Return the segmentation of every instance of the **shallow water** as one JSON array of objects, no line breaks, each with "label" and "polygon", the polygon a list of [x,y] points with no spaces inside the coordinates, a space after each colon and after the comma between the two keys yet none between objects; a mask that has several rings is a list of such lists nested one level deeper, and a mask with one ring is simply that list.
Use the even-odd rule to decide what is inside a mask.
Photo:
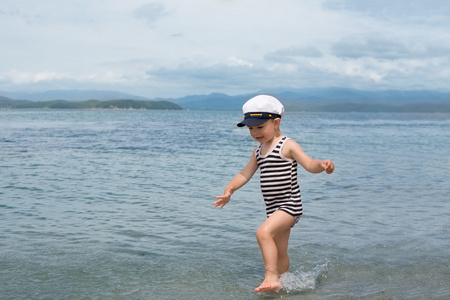
[{"label": "shallow water", "polygon": [[246,163],[255,144],[246,130],[235,126],[241,116],[239,112],[162,111],[0,111],[0,288],[1,299],[380,299],[450,299],[449,270],[450,114],[431,114],[287,113],[282,122],[282,133],[297,141],[311,157],[334,160],[337,170],[332,174],[310,174],[298,168],[304,204],[304,215],[292,231],[289,249],[291,269],[282,279],[284,288],[279,292],[257,294],[252,291],[262,281],[264,269],[254,233],[266,216],[256,177],[234,195],[232,201],[223,209],[213,208],[214,198]]}]

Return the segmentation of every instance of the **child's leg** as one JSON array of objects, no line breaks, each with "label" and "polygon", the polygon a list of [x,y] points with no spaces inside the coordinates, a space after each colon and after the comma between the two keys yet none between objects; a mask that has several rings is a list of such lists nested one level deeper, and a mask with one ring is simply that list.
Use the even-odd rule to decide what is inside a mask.
[{"label": "child's leg", "polygon": [[[286,272],[289,265],[289,261],[287,257],[287,246],[290,230],[290,226],[294,223],[295,218],[283,211],[279,210],[272,214],[260,227],[257,232],[257,237],[258,243],[261,249],[266,271],[265,278],[263,282],[255,291],[277,290],[281,288],[278,272]],[[279,253],[281,260],[281,266],[278,261]],[[280,270],[277,269],[280,266]]]},{"label": "child's leg", "polygon": [[291,228],[289,228],[289,229],[275,237],[275,242],[277,246],[278,256],[278,274],[281,275],[289,270],[289,264],[290,266],[289,258],[287,250],[288,250],[288,243],[291,230]]}]

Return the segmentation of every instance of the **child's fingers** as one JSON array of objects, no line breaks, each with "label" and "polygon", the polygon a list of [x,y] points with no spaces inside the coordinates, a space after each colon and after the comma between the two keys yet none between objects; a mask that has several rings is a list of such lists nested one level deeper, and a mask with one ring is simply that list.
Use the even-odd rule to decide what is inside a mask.
[{"label": "child's fingers", "polygon": [[334,165],[331,161],[327,160],[323,160],[321,165],[324,169],[327,172],[325,173],[331,174],[334,170]]},{"label": "child's fingers", "polygon": [[216,207],[220,206],[220,208],[222,208],[228,203],[215,203],[214,206]]},{"label": "child's fingers", "polygon": [[226,199],[228,198],[227,197],[223,195],[224,196],[218,196],[215,198],[220,199],[215,202],[214,201],[214,206],[216,207],[220,206],[220,208],[222,208],[230,201]]}]

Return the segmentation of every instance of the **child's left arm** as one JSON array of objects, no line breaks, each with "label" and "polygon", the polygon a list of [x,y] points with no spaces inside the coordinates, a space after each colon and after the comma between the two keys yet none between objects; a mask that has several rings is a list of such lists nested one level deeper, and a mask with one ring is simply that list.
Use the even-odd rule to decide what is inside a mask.
[{"label": "child's left arm", "polygon": [[333,173],[335,167],[333,162],[329,160],[319,160],[313,159],[306,154],[303,150],[300,145],[295,142],[291,140],[288,140],[283,148],[282,153],[286,158],[294,159],[306,170],[311,173],[320,173],[324,171],[328,174]]}]

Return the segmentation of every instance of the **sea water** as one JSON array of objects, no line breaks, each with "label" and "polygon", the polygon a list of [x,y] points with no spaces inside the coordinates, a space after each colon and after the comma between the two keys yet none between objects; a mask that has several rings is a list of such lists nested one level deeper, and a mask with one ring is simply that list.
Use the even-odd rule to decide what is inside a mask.
[{"label": "sea water", "polygon": [[266,218],[257,173],[248,184],[234,194],[230,203],[222,209],[212,207],[216,196],[222,194],[225,186],[246,164],[256,144],[245,129],[236,127],[241,118],[241,112],[163,111],[86,111],[0,110],[0,299],[450,299],[450,114],[336,113],[286,113],[282,121],[282,132],[299,143],[312,158],[333,160],[336,166],[334,174],[311,174],[298,168],[304,206],[304,215],[292,231],[289,245],[290,271],[282,276],[283,289],[278,292],[256,293],[252,290],[263,281],[264,267],[254,232]]}]

